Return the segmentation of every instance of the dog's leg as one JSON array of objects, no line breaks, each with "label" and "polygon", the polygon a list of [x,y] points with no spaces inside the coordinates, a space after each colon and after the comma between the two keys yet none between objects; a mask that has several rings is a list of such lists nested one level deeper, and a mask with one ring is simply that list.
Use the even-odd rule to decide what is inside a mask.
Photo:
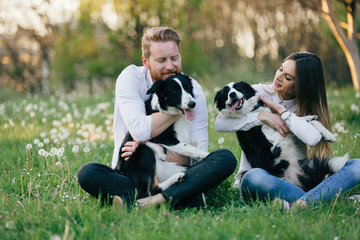
[{"label": "dog's leg", "polygon": [[151,142],[147,142],[146,145],[151,148],[154,152],[155,156],[155,158],[163,161],[166,161],[166,154],[164,154],[159,145],[160,144],[156,144]]},{"label": "dog's leg", "polygon": [[185,143],[181,143],[171,146],[166,146],[168,149],[169,150],[177,154],[187,156],[192,157],[196,160],[199,161],[207,156],[209,153],[202,150],[189,144]]},{"label": "dog's leg", "polygon": [[310,123],[319,131],[326,141],[331,142],[336,142],[336,137],[327,129],[319,122],[317,121],[312,121],[308,122]]},{"label": "dog's leg", "polygon": [[184,172],[180,172],[175,174],[165,181],[161,183],[159,183],[158,187],[163,191],[165,190],[172,185],[178,182],[181,182],[185,174]]}]

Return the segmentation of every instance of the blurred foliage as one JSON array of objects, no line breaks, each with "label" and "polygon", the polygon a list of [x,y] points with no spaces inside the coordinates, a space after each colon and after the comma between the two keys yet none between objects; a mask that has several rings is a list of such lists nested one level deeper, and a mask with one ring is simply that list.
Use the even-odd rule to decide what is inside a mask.
[{"label": "blurred foliage", "polygon": [[[322,21],[318,14],[310,9],[304,9],[298,1],[276,0],[272,1],[230,0],[219,1],[213,0],[113,0],[102,0],[98,1],[81,0],[77,9],[68,21],[49,28],[50,29],[41,42],[30,36],[34,44],[39,45],[47,54],[38,54],[43,61],[43,56],[50,56],[50,74],[49,80],[51,90],[60,89],[68,90],[79,89],[91,92],[114,85],[117,75],[129,64],[141,65],[141,37],[147,28],[157,26],[168,26],[177,30],[183,39],[182,48],[183,71],[199,79],[203,83],[211,80],[211,75],[218,72],[232,72],[236,74],[226,74],[230,81],[248,79],[249,76],[237,75],[237,68],[245,69],[249,72],[254,71],[264,72],[263,76],[271,76],[254,82],[271,81],[274,71],[285,57],[295,51],[311,51],[320,56],[323,62],[328,82],[335,86],[351,84],[351,76],[344,55],[334,39],[326,24]],[[1,62],[0,74],[4,76],[0,82],[0,86],[12,87],[16,85],[11,75],[4,71],[5,67],[11,68],[19,74],[35,67],[41,72],[41,61],[35,66],[21,69],[15,68],[15,64],[5,65]],[[28,81],[19,91],[41,89],[44,81],[29,81],[29,77],[25,76],[22,81]],[[11,54],[4,47],[4,40],[10,37],[3,34],[0,43],[0,60]],[[27,51],[19,47],[17,52]],[[36,57],[36,52],[30,56]]]}]

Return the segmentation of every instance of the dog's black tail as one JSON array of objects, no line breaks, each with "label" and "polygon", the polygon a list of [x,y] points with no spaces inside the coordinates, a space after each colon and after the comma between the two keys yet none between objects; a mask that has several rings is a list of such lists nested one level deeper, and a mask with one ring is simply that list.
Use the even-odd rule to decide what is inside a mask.
[{"label": "dog's black tail", "polygon": [[329,160],[327,159],[319,159],[315,157],[312,159],[307,159],[299,160],[298,162],[300,167],[302,171],[302,175],[298,175],[298,178],[303,187],[303,190],[307,192],[316,186],[320,183],[327,177],[333,174],[334,173],[330,167],[329,164]]},{"label": "dog's black tail", "polygon": [[118,160],[115,168],[114,168],[118,173],[123,174],[124,169],[126,162],[121,156],[121,150],[123,146],[124,146],[126,142],[134,140],[133,139],[129,131],[124,138],[120,148],[119,151]]},{"label": "dog's black tail", "polygon": [[303,186],[303,190],[307,192],[322,182],[326,178],[332,175],[341,169],[345,164],[348,160],[348,154],[346,154],[342,157],[336,157],[329,159],[319,159],[315,157],[312,159],[304,159],[298,161],[303,174],[298,176],[299,181]]}]

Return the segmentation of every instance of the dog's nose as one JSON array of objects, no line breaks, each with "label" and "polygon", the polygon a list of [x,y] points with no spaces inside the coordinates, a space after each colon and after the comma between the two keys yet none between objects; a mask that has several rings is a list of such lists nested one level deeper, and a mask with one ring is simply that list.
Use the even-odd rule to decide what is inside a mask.
[{"label": "dog's nose", "polygon": [[194,108],[196,105],[197,104],[193,101],[192,101],[188,103],[188,107],[190,108]]},{"label": "dog's nose", "polygon": [[237,97],[235,92],[232,92],[228,95],[231,96],[229,97],[233,99]]}]

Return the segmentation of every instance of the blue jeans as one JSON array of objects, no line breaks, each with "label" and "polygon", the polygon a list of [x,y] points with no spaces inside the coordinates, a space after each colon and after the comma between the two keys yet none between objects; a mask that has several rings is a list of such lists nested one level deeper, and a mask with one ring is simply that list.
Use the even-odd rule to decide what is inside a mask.
[{"label": "blue jeans", "polygon": [[243,176],[240,187],[240,193],[244,198],[246,200],[254,200],[258,198],[262,200],[273,199],[278,197],[291,203],[297,200],[304,200],[309,203],[316,203],[329,201],[339,192],[343,193],[359,184],[360,182],[360,159],[353,159],[348,161],[342,169],[322,182],[314,188],[308,192],[306,192],[292,183],[278,178],[259,168],[255,168],[250,170]]}]

